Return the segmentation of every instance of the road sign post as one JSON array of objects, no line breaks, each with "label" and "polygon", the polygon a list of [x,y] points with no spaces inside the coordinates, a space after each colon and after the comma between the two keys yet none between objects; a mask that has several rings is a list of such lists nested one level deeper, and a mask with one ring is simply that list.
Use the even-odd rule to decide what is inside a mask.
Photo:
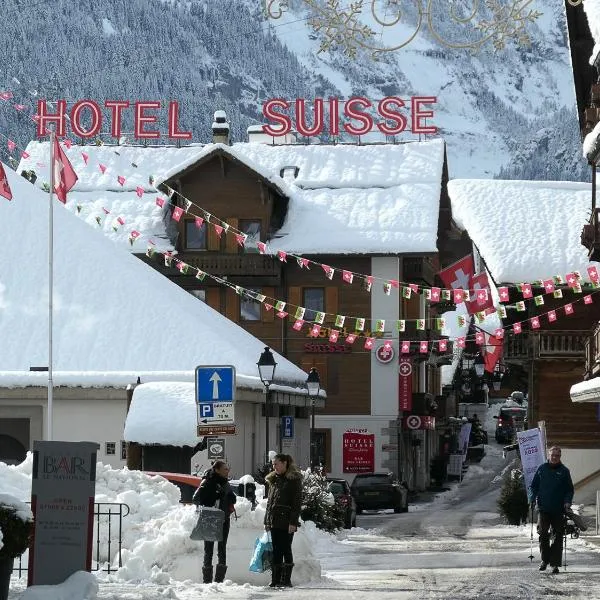
[{"label": "road sign post", "polygon": [[235,367],[228,365],[202,365],[195,368],[195,398],[197,409],[198,436],[209,435],[230,435],[235,434],[235,424],[234,407],[236,383]]}]

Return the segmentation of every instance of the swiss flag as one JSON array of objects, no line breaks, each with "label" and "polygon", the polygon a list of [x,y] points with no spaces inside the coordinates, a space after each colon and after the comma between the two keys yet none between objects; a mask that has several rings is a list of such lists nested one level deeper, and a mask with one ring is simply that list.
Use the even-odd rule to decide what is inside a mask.
[{"label": "swiss flag", "polygon": [[0,195],[10,201],[13,198],[12,193],[8,183],[7,177],[2,163],[0,163]]},{"label": "swiss flag", "polygon": [[67,197],[67,192],[72,189],[78,179],[77,175],[63,150],[60,145],[56,136],[54,139],[53,165],[54,185],[54,191],[56,195],[61,202],[66,203]]},{"label": "swiss flag", "polygon": [[503,352],[503,339],[499,339],[494,335],[487,334],[486,332],[485,337],[486,342],[485,347],[484,359],[485,371],[493,373],[495,367]]},{"label": "swiss flag", "polygon": [[470,282],[474,273],[474,264],[472,255],[470,254],[460,260],[447,267],[438,273],[444,284],[447,289],[469,289]]},{"label": "swiss flag", "polygon": [[469,283],[469,289],[474,291],[474,300],[465,303],[469,314],[473,314],[477,312],[484,311],[485,309],[493,307],[493,301],[491,295],[487,273],[484,271],[472,277]]}]

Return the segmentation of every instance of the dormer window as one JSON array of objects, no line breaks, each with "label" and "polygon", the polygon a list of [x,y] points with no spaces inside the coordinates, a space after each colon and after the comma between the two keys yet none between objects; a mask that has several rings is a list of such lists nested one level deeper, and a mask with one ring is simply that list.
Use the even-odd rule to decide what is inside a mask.
[{"label": "dormer window", "polygon": [[251,253],[258,252],[258,248],[257,244],[261,239],[261,220],[239,220],[239,229],[248,236],[245,243],[245,251]]},{"label": "dormer window", "polygon": [[207,250],[207,233],[206,222],[203,222],[199,228],[194,220],[186,220],[185,225],[185,250]]}]

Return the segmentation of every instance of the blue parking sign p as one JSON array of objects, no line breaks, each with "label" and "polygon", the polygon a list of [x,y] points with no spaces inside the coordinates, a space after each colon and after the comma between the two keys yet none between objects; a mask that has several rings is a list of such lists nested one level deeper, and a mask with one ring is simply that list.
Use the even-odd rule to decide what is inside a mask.
[{"label": "blue parking sign p", "polygon": [[213,405],[212,403],[200,403],[200,414],[201,418],[213,417],[214,416]]},{"label": "blue parking sign p", "polygon": [[281,419],[281,437],[284,439],[294,439],[294,417],[290,416],[282,416]]}]

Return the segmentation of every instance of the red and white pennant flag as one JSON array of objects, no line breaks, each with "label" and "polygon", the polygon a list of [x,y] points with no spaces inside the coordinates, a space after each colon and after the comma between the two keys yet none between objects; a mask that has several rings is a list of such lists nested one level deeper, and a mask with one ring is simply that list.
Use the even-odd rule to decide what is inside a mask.
[{"label": "red and white pennant flag", "polygon": [[54,141],[53,163],[54,191],[57,197],[61,202],[66,203],[68,190],[69,192],[78,180],[78,177],[64,151],[60,145],[57,138],[55,136]]}]

